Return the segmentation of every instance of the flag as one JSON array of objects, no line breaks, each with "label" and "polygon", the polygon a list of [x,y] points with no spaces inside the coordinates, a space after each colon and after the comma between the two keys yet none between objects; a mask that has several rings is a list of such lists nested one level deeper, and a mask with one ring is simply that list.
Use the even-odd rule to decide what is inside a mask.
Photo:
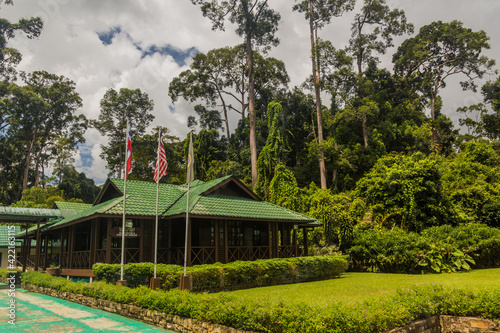
[{"label": "flag", "polygon": [[163,137],[161,131],[159,134],[159,141],[157,153],[157,158],[154,176],[154,181],[158,183],[161,178],[162,177],[167,175],[167,169],[168,163],[166,157],[166,153],[165,148],[163,142]]},{"label": "flag", "polygon": [[126,169],[125,178],[127,178],[127,177],[131,171],[132,167],[132,147],[130,130],[130,126],[128,120],[127,121],[127,130],[126,149]]},{"label": "flag", "polygon": [[192,133],[190,133],[189,151],[188,156],[187,174],[186,183],[188,184],[192,181],[194,180],[194,159],[193,150],[192,137]]}]

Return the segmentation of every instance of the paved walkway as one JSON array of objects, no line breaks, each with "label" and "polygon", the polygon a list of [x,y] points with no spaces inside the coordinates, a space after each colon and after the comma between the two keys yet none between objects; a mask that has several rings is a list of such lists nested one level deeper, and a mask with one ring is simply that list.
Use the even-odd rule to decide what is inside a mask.
[{"label": "paved walkway", "polygon": [[31,293],[19,288],[15,293],[15,308],[16,314],[15,325],[9,324],[8,309],[9,304],[11,298],[8,295],[9,289],[0,289],[0,332],[51,332],[55,333],[86,332],[145,332],[143,333],[164,332],[174,333],[176,332],[166,330],[131,319],[103,311],[91,308],[75,303],[44,295],[35,293]]}]

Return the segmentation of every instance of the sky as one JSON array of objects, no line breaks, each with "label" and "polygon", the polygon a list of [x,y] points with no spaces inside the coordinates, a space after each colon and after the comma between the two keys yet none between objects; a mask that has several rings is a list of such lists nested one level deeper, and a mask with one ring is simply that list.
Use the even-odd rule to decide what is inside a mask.
[{"label": "sky", "polygon": [[[76,83],[76,89],[83,101],[83,107],[77,111],[92,119],[97,119],[99,112],[99,103],[107,89],[138,88],[147,93],[155,105],[153,113],[155,118],[148,131],[157,126],[169,127],[171,134],[184,139],[188,131],[187,117],[194,114],[193,105],[180,99],[174,105],[168,95],[168,86],[172,79],[188,68],[193,56],[199,52],[205,53],[212,49],[239,44],[242,40],[235,32],[235,26],[228,24],[225,31],[212,31],[210,21],[202,16],[200,8],[192,4],[190,0],[14,0],[14,6],[1,5],[0,16],[16,22],[21,17],[39,16],[44,20],[44,27],[40,37],[34,40],[30,40],[20,35],[9,42],[9,46],[17,48],[24,56],[17,70],[29,72],[43,70],[69,78]],[[500,68],[500,0],[386,0],[390,7],[404,10],[408,20],[415,25],[415,35],[421,27],[437,20],[448,22],[455,19],[462,21],[466,27],[475,31],[484,30],[490,38],[491,48],[483,54],[498,61],[496,68]],[[309,32],[309,26],[303,15],[292,11],[294,0],[269,0],[270,7],[282,15],[277,34],[281,42],[268,55],[284,61],[291,80],[289,87],[299,86],[311,72]],[[98,184],[103,183],[107,177],[106,162],[99,157],[101,150],[100,145],[107,140],[94,129],[89,129],[85,135],[86,139],[75,156],[77,170],[84,173]],[[443,111],[457,123],[458,117],[455,110],[459,107],[483,102],[481,94],[461,90],[457,80],[453,80],[440,92],[444,102]],[[359,11],[362,0],[358,0],[355,10],[335,19],[318,34],[323,39],[330,40],[337,49],[346,47],[350,37],[350,29],[355,13]],[[392,70],[391,58],[396,49],[409,35],[394,39],[395,47],[379,57],[381,62],[380,66]],[[233,129],[239,116],[235,114],[230,121]],[[484,78],[494,80],[496,76]]]}]

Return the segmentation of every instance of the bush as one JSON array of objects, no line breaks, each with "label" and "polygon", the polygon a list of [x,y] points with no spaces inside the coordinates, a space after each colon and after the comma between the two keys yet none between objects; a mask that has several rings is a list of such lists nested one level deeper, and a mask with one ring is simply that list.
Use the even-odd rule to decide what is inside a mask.
[{"label": "bush", "polygon": [[10,269],[0,269],[0,276],[6,278],[10,278],[13,274],[15,277],[16,284],[21,283],[21,277],[22,271],[17,269],[12,270]]},{"label": "bush", "polygon": [[483,224],[471,223],[454,227],[447,225],[429,228],[419,234],[398,229],[392,230],[380,230],[372,229],[355,231],[353,245],[347,252],[350,257],[350,269],[356,271],[367,271],[391,273],[409,273],[436,272],[458,270],[468,270],[468,266],[475,268],[500,267],[500,230]]},{"label": "bush", "polygon": [[[337,277],[347,270],[347,261],[345,257],[337,256],[333,257],[307,257],[280,259],[274,259],[250,261],[238,261],[225,264],[218,263],[210,265],[200,265],[187,268],[187,274],[192,276],[193,291],[208,291],[231,290],[259,286],[327,279]],[[149,285],[149,281],[153,276],[154,267],[152,263],[131,264],[124,265],[124,277],[127,281],[128,286],[132,288],[143,285]],[[178,287],[183,271],[181,266],[157,264],[157,276],[160,280],[161,289],[167,290]],[[120,277],[120,265],[114,264],[94,264],[93,270],[97,280],[101,280],[114,284]]]},{"label": "bush", "polygon": [[274,304],[267,300],[251,301],[223,293],[214,295],[208,294],[198,294],[175,290],[168,291],[158,290],[154,291],[145,287],[131,288],[108,284],[103,282],[85,283],[68,281],[62,278],[49,276],[42,273],[29,271],[23,274],[23,279],[26,283],[87,296],[105,299],[115,302],[133,304],[143,308],[228,326],[245,330],[288,333],[297,332],[315,333],[332,332],[352,332],[367,333],[380,332],[407,325],[413,321],[435,315],[446,315],[479,317],[493,319],[500,318],[500,289],[477,291],[470,289],[457,289],[435,285],[419,285],[399,290],[394,296],[381,298],[373,301],[350,305],[335,303],[323,307],[307,305],[299,302]]}]

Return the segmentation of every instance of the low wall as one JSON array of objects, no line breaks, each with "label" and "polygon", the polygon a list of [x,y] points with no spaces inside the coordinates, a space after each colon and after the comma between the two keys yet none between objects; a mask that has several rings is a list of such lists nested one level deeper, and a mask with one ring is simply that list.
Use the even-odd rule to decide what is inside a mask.
[{"label": "low wall", "polygon": [[439,316],[434,316],[427,319],[416,321],[405,327],[397,328],[387,332],[388,333],[465,333],[483,333],[500,332],[500,323],[485,319],[466,317],[462,317],[441,315]]},{"label": "low wall", "polygon": [[200,333],[257,333],[255,332],[243,331],[221,325],[213,324],[174,315],[166,314],[161,312],[144,309],[134,305],[124,304],[67,292],[60,292],[54,289],[47,288],[31,285],[25,285],[23,282],[22,288],[32,292],[43,294],[77,303],[90,307],[141,321],[153,325],[180,333],[189,333],[193,332]]}]

